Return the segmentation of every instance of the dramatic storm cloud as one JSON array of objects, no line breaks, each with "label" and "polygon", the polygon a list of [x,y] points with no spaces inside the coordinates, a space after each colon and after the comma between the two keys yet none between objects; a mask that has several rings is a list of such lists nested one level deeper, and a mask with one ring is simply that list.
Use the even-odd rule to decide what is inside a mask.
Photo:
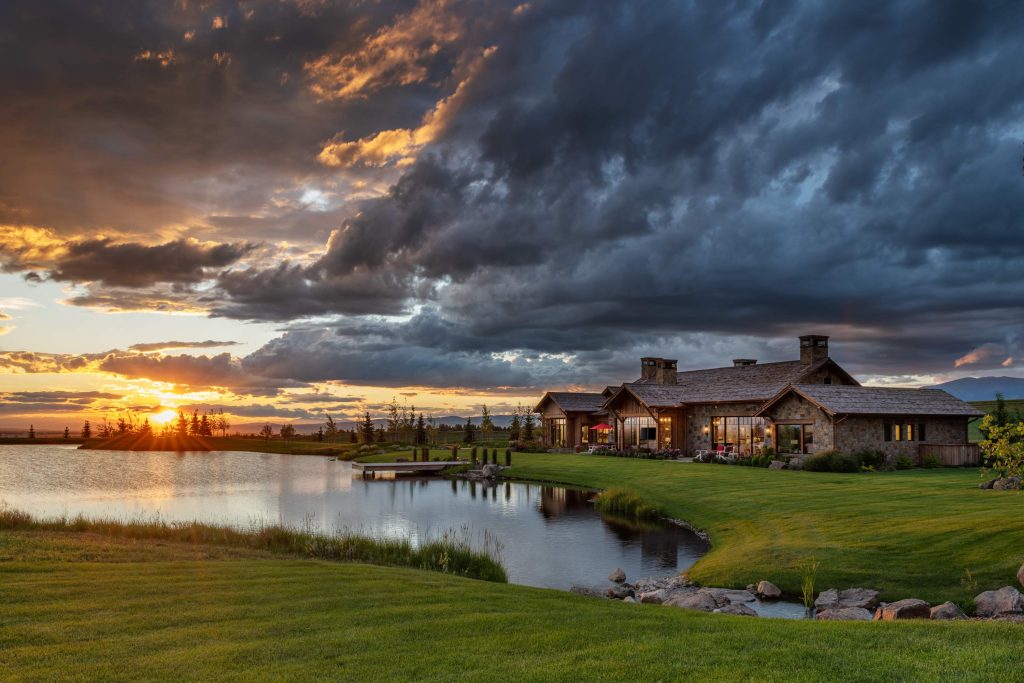
[{"label": "dramatic storm cloud", "polygon": [[834,335],[834,355],[856,374],[894,378],[1017,369],[1024,317],[1024,180],[1020,172],[1024,118],[1024,5],[962,2],[750,3],[405,0],[400,2],[6,3],[1,11],[0,144],[10,162],[0,166],[0,258],[6,271],[72,286],[67,303],[102,310],[186,311],[279,325],[281,336],[243,357],[117,355],[99,365],[123,376],[267,388],[333,382],[385,387],[467,387],[497,391],[629,380],[641,354],[678,356],[682,368],[720,364],[739,354],[771,361],[795,356],[795,335],[812,331]]}]

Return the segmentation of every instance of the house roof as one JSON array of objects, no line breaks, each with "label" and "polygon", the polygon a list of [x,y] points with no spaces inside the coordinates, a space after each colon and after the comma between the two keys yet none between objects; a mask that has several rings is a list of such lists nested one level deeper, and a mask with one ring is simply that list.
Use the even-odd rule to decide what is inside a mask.
[{"label": "house roof", "polygon": [[856,381],[830,359],[826,358],[811,364],[805,364],[798,360],[743,366],[734,366],[677,372],[677,385],[661,385],[648,381],[640,381],[627,385],[637,398],[650,406],[664,407],[675,406],[685,403],[754,402],[766,401],[791,384],[797,383],[803,377],[827,364],[831,364],[851,381]]},{"label": "house roof", "polygon": [[554,401],[563,412],[586,412],[591,413],[601,411],[605,398],[602,393],[577,392],[547,392],[535,408],[535,412],[540,412],[545,401],[550,399]]},{"label": "house roof", "polygon": [[761,414],[792,390],[831,414],[898,415],[939,415],[979,417],[985,414],[971,405],[964,402],[945,391],[937,389],[912,389],[810,384],[795,384],[782,391],[757,412]]}]

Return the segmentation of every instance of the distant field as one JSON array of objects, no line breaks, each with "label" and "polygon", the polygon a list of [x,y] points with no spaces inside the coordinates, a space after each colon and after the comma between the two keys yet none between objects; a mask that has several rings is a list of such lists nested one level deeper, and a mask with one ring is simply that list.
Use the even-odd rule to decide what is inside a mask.
[{"label": "distant field", "polygon": [[119,450],[198,451],[243,451],[303,455],[322,455],[343,457],[356,448],[357,444],[341,443],[331,443],[302,440],[288,440],[233,437],[197,437],[193,436],[177,437],[146,437],[135,434],[126,434],[106,439],[93,439],[82,445],[82,449]]},{"label": "distant field", "polygon": [[[1018,414],[1024,417],[1024,399],[1007,399],[1005,402],[1007,410],[1011,416]],[[978,442],[982,439],[979,429],[981,421],[980,419],[971,422],[969,426],[969,440],[973,442]],[[995,399],[990,401],[971,401],[970,404],[987,413],[991,413],[995,409],[996,403]]]}]

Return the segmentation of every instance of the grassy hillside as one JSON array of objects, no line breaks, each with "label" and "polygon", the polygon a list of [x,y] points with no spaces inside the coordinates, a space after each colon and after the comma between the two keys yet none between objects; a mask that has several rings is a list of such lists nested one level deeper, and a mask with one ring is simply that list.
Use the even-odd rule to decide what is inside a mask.
[{"label": "grassy hillside", "polygon": [[[742,587],[769,578],[790,595],[799,595],[802,576],[812,560],[819,561],[817,588],[864,586],[881,590],[886,600],[915,597],[935,602],[954,600],[966,605],[981,590],[1016,583],[1015,575],[1024,560],[1024,526],[1019,523],[1024,496],[1017,492],[982,491],[976,487],[981,480],[977,469],[912,470],[892,473],[838,474],[692,464],[581,455],[515,454],[510,475],[519,478],[563,482],[599,488],[628,488],[644,499],[710,533],[713,549],[690,570],[690,576],[707,585]],[[978,585],[970,586],[967,569]]]},{"label": "grassy hillside", "polygon": [[[1018,415],[1024,417],[1024,399],[1008,399],[1005,401],[1006,409],[1011,416]],[[981,419],[970,422],[968,438],[971,442],[978,442],[982,439],[979,429]],[[987,413],[991,413],[996,408],[996,400],[989,401],[974,401],[970,404]]]},{"label": "grassy hillside", "polygon": [[[45,560],[52,536],[0,534],[0,615],[0,667],[5,681],[270,680],[496,680],[549,681],[609,680],[824,681],[1012,680],[1019,675],[1020,625],[1001,623],[810,623],[712,615],[664,607],[595,600],[562,592],[478,581],[417,570],[216,553],[197,561],[195,547],[164,545],[147,558],[139,549],[77,535],[60,538],[62,561]],[[133,561],[112,563],[123,551]]]}]

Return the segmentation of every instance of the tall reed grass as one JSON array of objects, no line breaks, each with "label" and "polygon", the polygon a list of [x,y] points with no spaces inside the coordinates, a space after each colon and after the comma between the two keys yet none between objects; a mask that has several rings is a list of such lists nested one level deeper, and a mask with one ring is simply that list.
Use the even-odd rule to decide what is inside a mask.
[{"label": "tall reed grass", "polygon": [[256,549],[279,554],[329,560],[415,568],[495,582],[507,582],[507,574],[500,560],[501,544],[486,532],[478,544],[468,529],[445,531],[437,538],[415,545],[408,539],[379,538],[345,530],[330,535],[315,531],[309,519],[303,529],[255,522],[245,529],[194,522],[169,522],[155,518],[123,521],[88,518],[84,516],[41,518],[0,504],[0,531],[39,531],[95,534],[112,538],[161,540],[198,545],[210,545]]},{"label": "tall reed grass", "polygon": [[600,493],[595,500],[596,507],[600,511],[606,513],[634,519],[659,519],[666,516],[665,512],[659,507],[644,500],[637,494],[629,489],[614,487]]}]

